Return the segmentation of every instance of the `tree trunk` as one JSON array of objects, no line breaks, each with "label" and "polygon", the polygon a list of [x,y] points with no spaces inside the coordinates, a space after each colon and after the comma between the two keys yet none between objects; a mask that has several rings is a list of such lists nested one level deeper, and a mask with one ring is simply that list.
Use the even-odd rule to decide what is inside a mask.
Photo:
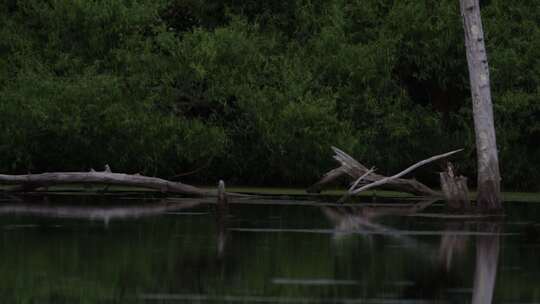
[{"label": "tree trunk", "polygon": [[497,212],[502,210],[500,194],[500,177],[494,125],[493,112],[490,89],[489,70],[480,11],[479,0],[460,0],[461,13],[463,20],[465,35],[465,41],[471,88],[475,130],[476,138],[478,181],[477,190],[478,188],[477,203],[479,209],[484,212]]}]

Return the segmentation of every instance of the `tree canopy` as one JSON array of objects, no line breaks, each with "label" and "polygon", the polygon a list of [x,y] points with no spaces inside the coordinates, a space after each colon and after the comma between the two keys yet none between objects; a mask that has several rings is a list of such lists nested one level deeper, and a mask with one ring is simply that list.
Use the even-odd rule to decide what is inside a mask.
[{"label": "tree canopy", "polygon": [[[468,176],[475,176],[474,139],[466,59],[458,1],[302,0],[275,1],[151,0],[9,0],[0,2],[0,171],[5,172],[80,170],[110,164],[115,169],[168,177],[204,167],[190,179],[214,182],[218,177],[244,184],[306,185],[331,166],[330,145],[339,146],[364,162],[376,165],[381,173],[394,173],[422,158],[465,146],[460,168]],[[482,14],[489,59],[503,184],[506,188],[537,190],[540,168],[540,78],[540,5],[534,0],[513,1],[493,0],[483,2]],[[436,180],[436,175],[425,172],[423,178]]]}]

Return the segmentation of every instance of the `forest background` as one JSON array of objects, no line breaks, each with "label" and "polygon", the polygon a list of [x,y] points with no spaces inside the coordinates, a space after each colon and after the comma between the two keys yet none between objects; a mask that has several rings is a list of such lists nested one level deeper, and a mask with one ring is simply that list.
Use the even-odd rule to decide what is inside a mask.
[{"label": "forest background", "polygon": [[[17,173],[98,169],[109,163],[115,172],[137,172],[196,183],[214,183],[219,177],[237,185],[307,186],[333,166],[330,145],[338,146],[366,164],[375,165],[381,174],[395,173],[418,160],[457,148],[466,148],[456,161],[461,172],[470,177],[475,177],[475,144],[463,29],[458,0],[278,0],[274,1],[241,0],[5,0],[0,2],[0,173]],[[540,3],[536,0],[481,0],[489,62],[503,187],[507,190],[540,191]],[[432,184],[438,181],[437,166],[416,173],[417,178]],[[177,177],[193,170],[194,174]]]}]

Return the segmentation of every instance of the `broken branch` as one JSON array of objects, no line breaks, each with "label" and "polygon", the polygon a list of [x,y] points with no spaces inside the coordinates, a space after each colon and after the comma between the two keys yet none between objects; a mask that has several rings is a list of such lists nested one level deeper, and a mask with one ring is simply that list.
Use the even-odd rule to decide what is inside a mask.
[{"label": "broken branch", "polygon": [[[322,179],[307,189],[307,193],[318,193],[327,184],[346,174],[355,181],[369,171],[368,168],[343,151],[335,147],[331,147],[335,154],[333,158],[340,164],[340,167],[334,169],[326,173],[322,178]],[[433,190],[427,186],[413,179],[396,178],[392,180],[392,182],[381,185],[382,189],[404,192],[422,196],[441,196],[440,192]],[[371,183],[385,178],[387,177],[379,174],[372,173],[365,176],[362,180],[368,183]]]},{"label": "broken branch", "polygon": [[455,150],[450,152],[434,156],[427,159],[423,160],[392,176],[384,178],[354,190],[349,194],[355,195],[361,192],[369,189],[375,187],[388,183],[420,167],[424,165],[442,158],[444,158],[459,152],[464,149]]}]

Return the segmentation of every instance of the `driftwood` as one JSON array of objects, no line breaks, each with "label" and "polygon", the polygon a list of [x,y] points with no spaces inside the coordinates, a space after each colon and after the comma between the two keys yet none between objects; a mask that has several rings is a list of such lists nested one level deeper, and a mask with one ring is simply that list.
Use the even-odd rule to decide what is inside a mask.
[{"label": "driftwood", "polygon": [[447,157],[463,150],[461,149],[434,156],[424,160],[418,162],[404,170],[392,176],[383,178],[353,190],[349,190],[349,195],[354,195],[372,188],[386,184],[392,183],[395,180],[403,176],[424,165],[430,163],[439,159]]},{"label": "driftwood", "polygon": [[212,190],[206,190],[178,182],[174,182],[154,177],[149,177],[138,174],[112,173],[107,164],[105,171],[101,172],[97,172],[93,170],[89,172],[61,172],[34,174],[18,175],[6,175],[0,174],[0,183],[3,184],[17,185],[7,191],[30,191],[42,187],[65,184],[101,184],[140,187],[158,190],[162,192],[194,195],[201,196],[216,196],[218,191]]},{"label": "driftwood", "polygon": [[[335,154],[333,158],[338,162],[341,166],[330,171],[324,175],[322,179],[307,189],[307,193],[319,193],[325,185],[342,176],[347,175],[355,181],[370,170],[368,168],[341,150],[335,147],[331,147]],[[441,196],[440,192],[433,190],[427,186],[413,179],[394,178],[391,183],[388,183],[381,186],[382,189],[399,191],[421,196]],[[367,183],[372,183],[386,178],[386,176],[374,173],[371,173],[364,177],[363,181]]]},{"label": "driftwood", "polygon": [[[429,163],[449,156],[461,151],[462,149],[434,156],[416,163],[399,173],[392,176],[388,177],[374,173],[374,168],[369,169],[341,150],[333,146],[332,148],[335,154],[334,159],[339,162],[341,166],[332,170],[325,174],[321,180],[307,189],[308,193],[320,192],[323,186],[343,175],[347,175],[355,180],[354,182],[340,202],[344,201],[350,196],[375,187],[380,187],[384,189],[395,190],[422,196],[441,197],[443,193],[433,190],[427,186],[413,179],[405,179],[401,177],[417,168]],[[359,186],[363,182],[364,184]]]}]

